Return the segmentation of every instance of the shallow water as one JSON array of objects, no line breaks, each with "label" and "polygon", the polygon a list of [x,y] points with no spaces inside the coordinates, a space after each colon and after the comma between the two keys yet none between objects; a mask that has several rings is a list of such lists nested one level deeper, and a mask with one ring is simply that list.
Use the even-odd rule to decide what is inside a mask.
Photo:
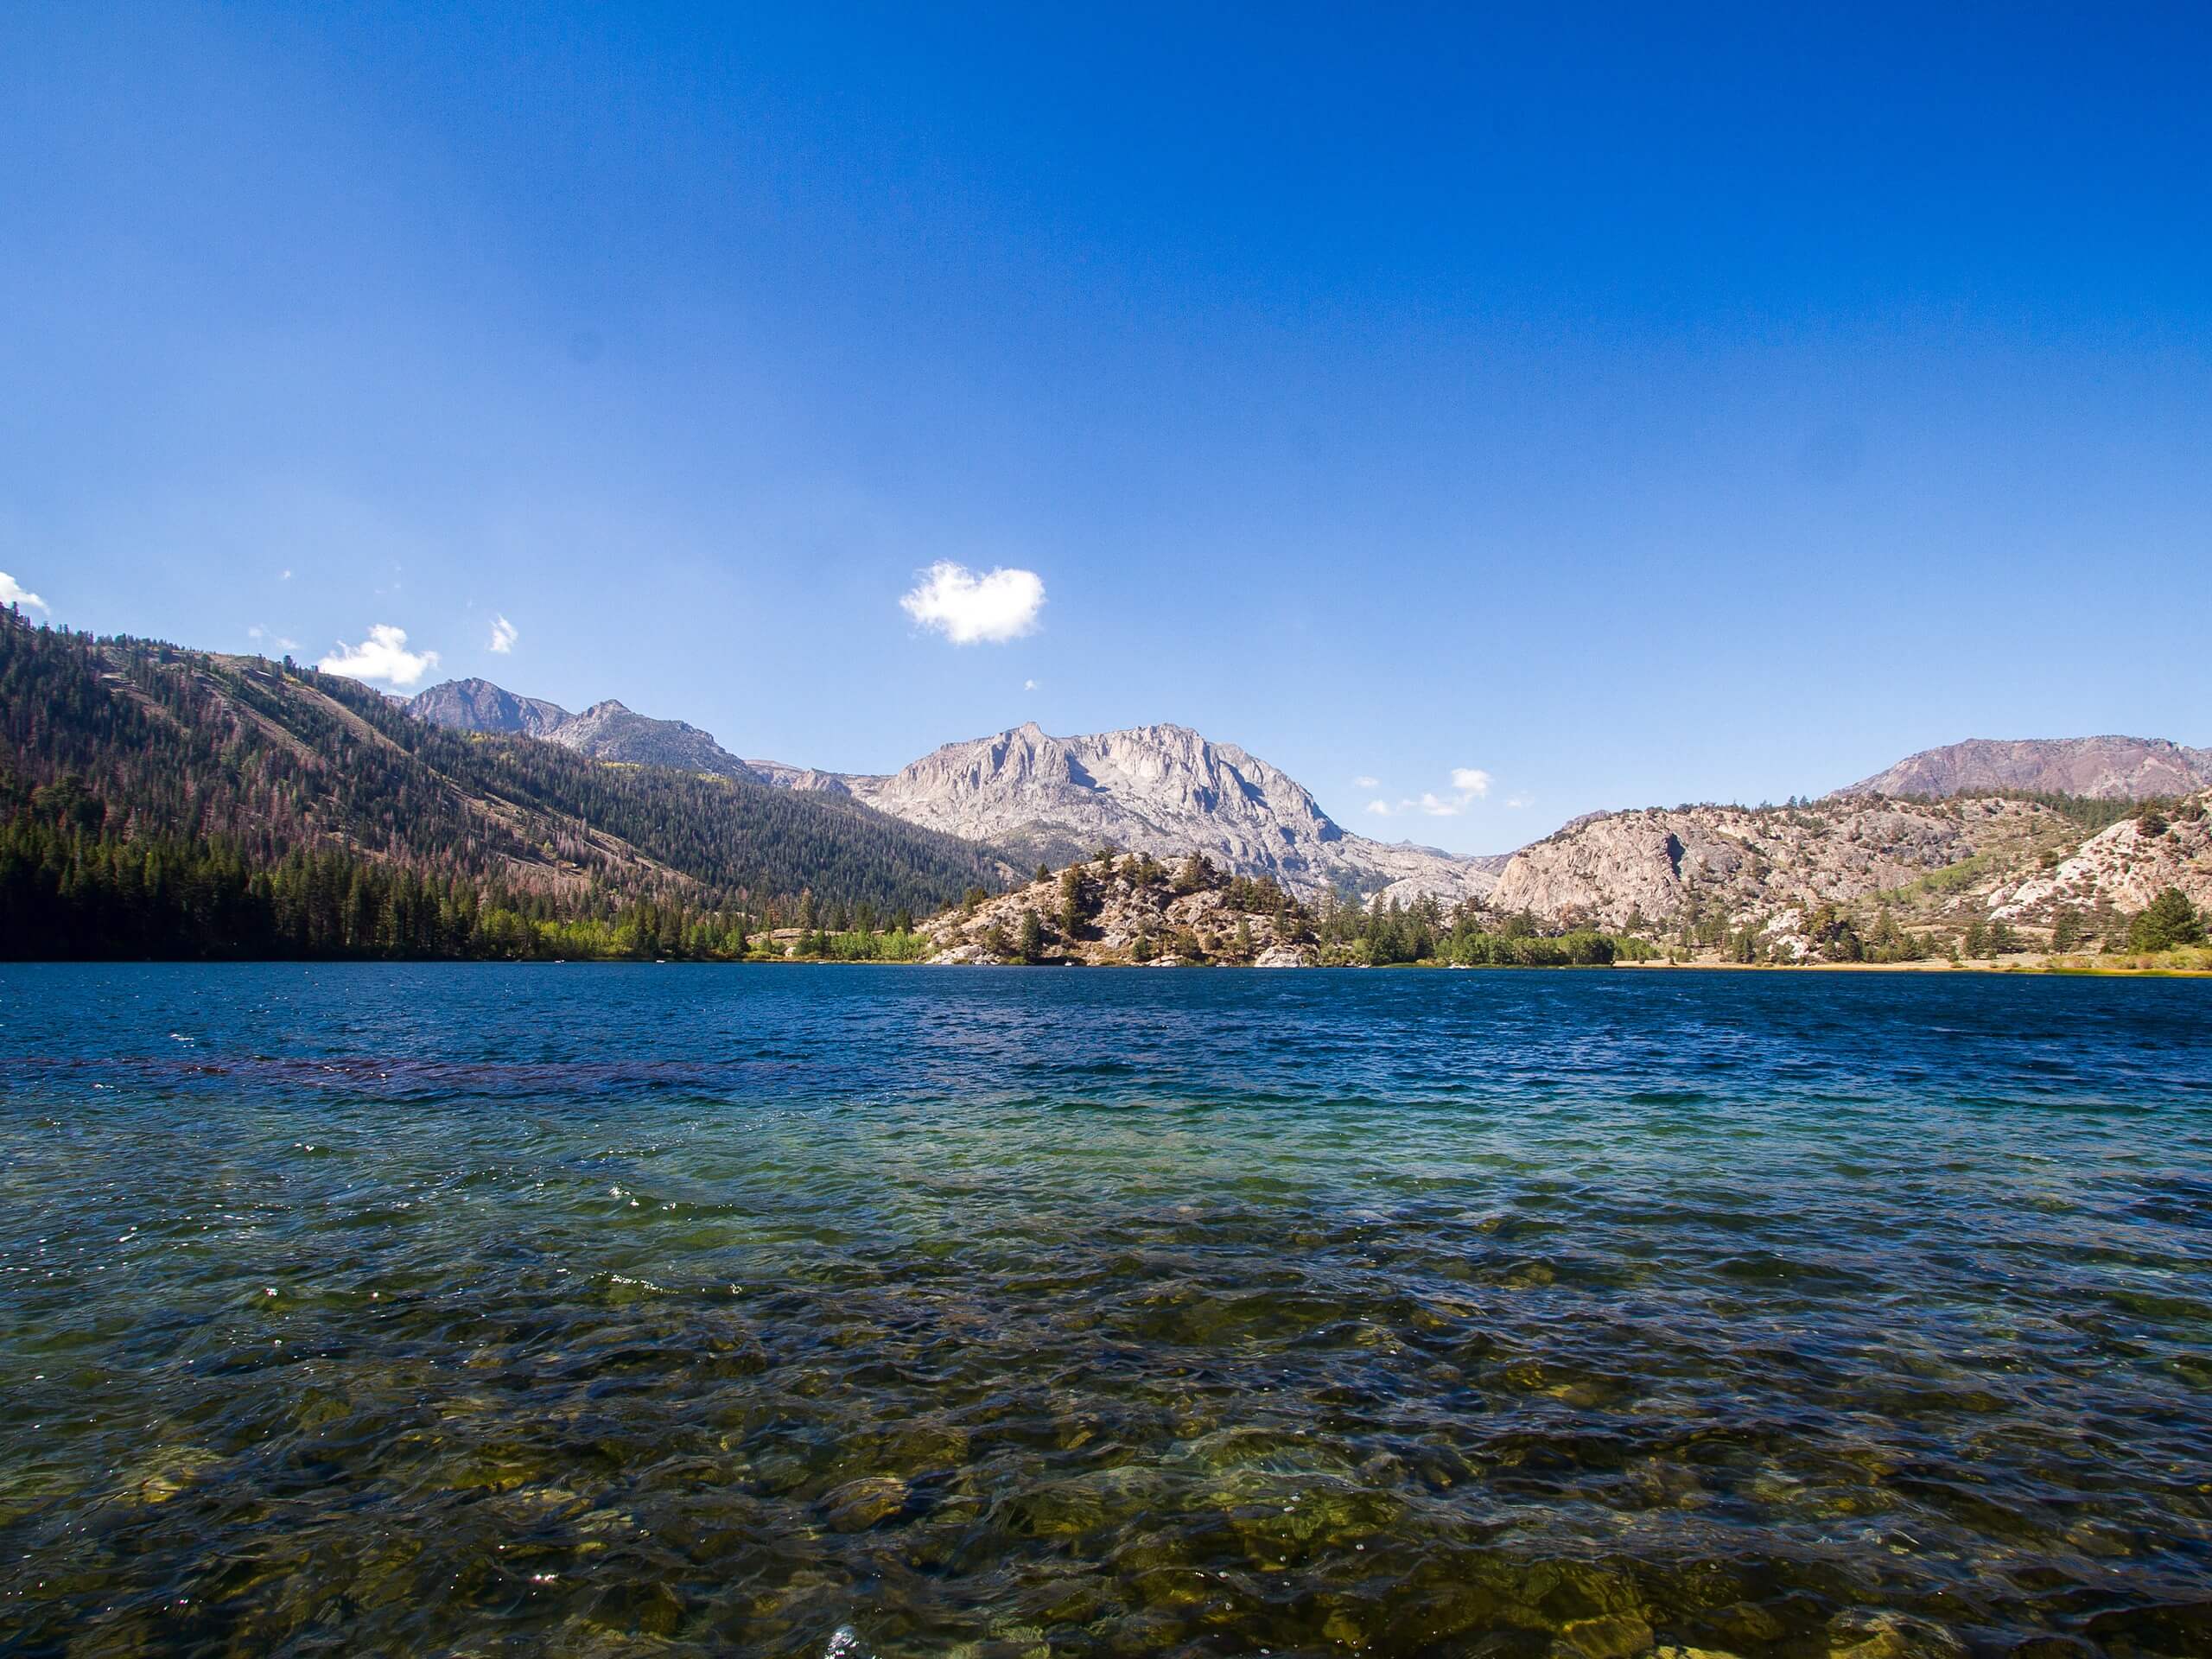
[{"label": "shallow water", "polygon": [[1449,1654],[1628,1656],[1674,1642],[1744,1655],[2212,1654],[2212,984],[1864,975],[1115,972],[636,967],[136,967],[0,969],[0,1646],[10,1654],[452,1653],[864,1655]]}]

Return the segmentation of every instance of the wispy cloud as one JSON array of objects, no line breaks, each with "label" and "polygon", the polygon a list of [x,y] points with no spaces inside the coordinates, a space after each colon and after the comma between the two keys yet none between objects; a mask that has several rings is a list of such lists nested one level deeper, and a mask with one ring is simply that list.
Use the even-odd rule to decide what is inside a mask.
[{"label": "wispy cloud", "polygon": [[407,648],[408,635],[404,629],[386,623],[371,626],[367,639],[356,645],[340,641],[338,650],[316,664],[320,671],[366,681],[380,681],[400,687],[413,685],[440,662],[436,651],[412,652]]},{"label": "wispy cloud", "polygon": [[[1377,816],[1389,817],[1402,813],[1417,812],[1431,817],[1447,817],[1463,815],[1475,801],[1488,797],[1493,783],[1491,775],[1480,768],[1456,767],[1450,772],[1452,789],[1448,794],[1427,790],[1417,797],[1401,798],[1395,805],[1384,799],[1371,800],[1363,810]],[[1369,777],[1355,780],[1361,788],[1372,786],[1376,780]]]},{"label": "wispy cloud", "polygon": [[38,594],[26,590],[12,575],[0,571],[0,605],[19,605],[44,612],[50,608]]},{"label": "wispy cloud", "polygon": [[488,649],[495,654],[512,654],[518,637],[516,628],[503,614],[495,614],[493,619]]},{"label": "wispy cloud", "polygon": [[999,568],[982,575],[955,562],[937,562],[921,575],[916,586],[900,598],[899,604],[921,627],[942,632],[952,644],[1002,643],[1033,632],[1046,597],[1044,583],[1036,573],[1026,569]]},{"label": "wispy cloud", "polygon": [[1379,779],[1374,777],[1363,775],[1353,779],[1354,787],[1363,790],[1370,790],[1379,786]]},{"label": "wispy cloud", "polygon": [[1039,687],[1039,682],[1033,678],[1024,680],[1023,688],[1024,691],[1035,691]]},{"label": "wispy cloud", "polygon": [[258,643],[265,643],[280,651],[288,652],[297,648],[299,642],[288,637],[271,633],[263,626],[257,625],[248,627],[247,632],[248,638]]}]

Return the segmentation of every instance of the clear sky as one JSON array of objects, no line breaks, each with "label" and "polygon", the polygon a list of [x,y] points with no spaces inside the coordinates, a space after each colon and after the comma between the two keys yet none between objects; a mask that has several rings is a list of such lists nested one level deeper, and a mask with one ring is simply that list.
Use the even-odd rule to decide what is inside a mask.
[{"label": "clear sky", "polygon": [[1947,740],[2118,731],[2212,744],[2212,12],[2202,7],[1075,8],[156,6],[0,10],[0,567],[58,623],[359,664],[417,682],[476,673],[574,707],[605,696],[703,725],[739,753],[869,771],[1028,718],[1059,733],[1172,720],[1243,745],[1305,780],[1347,826],[1473,852],[1511,847],[1593,807],[1817,793]]}]

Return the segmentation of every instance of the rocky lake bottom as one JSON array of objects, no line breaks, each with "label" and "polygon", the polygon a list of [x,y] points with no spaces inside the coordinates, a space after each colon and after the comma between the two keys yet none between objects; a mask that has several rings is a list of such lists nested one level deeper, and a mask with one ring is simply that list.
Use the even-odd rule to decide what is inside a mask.
[{"label": "rocky lake bottom", "polygon": [[941,1656],[1481,1655],[1621,1659],[1678,1648],[1777,1658],[2212,1654],[2212,983],[1869,975],[928,972],[860,968],[138,966],[0,969],[0,1650],[19,1656],[422,1654]]}]

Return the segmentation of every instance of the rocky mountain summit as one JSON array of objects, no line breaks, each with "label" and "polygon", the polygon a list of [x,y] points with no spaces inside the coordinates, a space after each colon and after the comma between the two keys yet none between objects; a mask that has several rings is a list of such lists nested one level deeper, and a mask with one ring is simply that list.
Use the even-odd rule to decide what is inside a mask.
[{"label": "rocky mountain summit", "polygon": [[1429,895],[1450,904],[1489,892],[1503,860],[1461,858],[1433,849],[1382,842],[1348,833],[1329,818],[1306,789],[1277,768],[1234,745],[1216,743],[1185,727],[1163,723],[1087,735],[1058,737],[1031,722],[979,739],[946,745],[889,776],[825,773],[754,761],[755,771],[789,787],[837,790],[907,822],[1005,848],[1021,859],[1062,862],[1104,845],[1172,860],[1198,852],[1231,874],[1268,877],[1301,894],[1314,895],[1341,887],[1406,901]]},{"label": "rocky mountain summit", "polygon": [[614,764],[660,766],[748,782],[764,781],[747,763],[721,747],[710,734],[682,721],[656,719],[638,714],[616,700],[604,700],[575,715],[548,701],[517,696],[480,677],[442,683],[410,699],[404,706],[416,717],[448,729],[540,738],[594,759]]},{"label": "rocky mountain summit", "polygon": [[543,737],[571,716],[566,709],[544,700],[518,696],[486,680],[474,677],[445,682],[401,702],[410,714],[434,725],[461,731]]},{"label": "rocky mountain summit", "polygon": [[2018,791],[2106,799],[2135,799],[2181,795],[2212,785],[2212,749],[2189,748],[2168,741],[2108,735],[2073,739],[1973,740],[1920,752],[1866,779],[1837,791],[1838,795],[1940,799],[1973,793]]}]

